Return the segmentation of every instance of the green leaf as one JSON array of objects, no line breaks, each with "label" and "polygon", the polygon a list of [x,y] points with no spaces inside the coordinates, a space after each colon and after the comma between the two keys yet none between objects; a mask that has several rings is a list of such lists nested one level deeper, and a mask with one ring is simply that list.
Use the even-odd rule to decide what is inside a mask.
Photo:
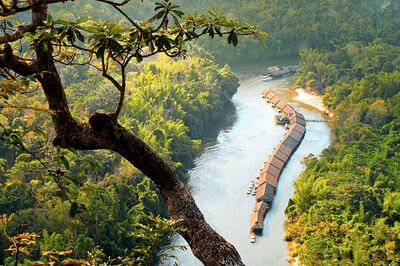
[{"label": "green leaf", "polygon": [[104,54],[106,49],[106,45],[105,44],[101,44],[96,52],[96,56],[97,58],[101,58]]},{"label": "green leaf", "polygon": [[80,31],[76,30],[75,31],[74,30],[75,34],[79,41],[84,42],[85,41],[85,37]]},{"label": "green leaf", "polygon": [[233,31],[231,31],[228,37],[228,43],[234,45],[232,46],[236,47],[238,43],[238,39],[237,34]]},{"label": "green leaf", "polygon": [[65,156],[60,156],[60,162],[64,165],[65,169],[70,170],[70,166],[69,162]]},{"label": "green leaf", "polygon": [[71,218],[75,217],[78,211],[79,205],[75,202],[74,201],[71,205],[69,213],[69,215]]}]

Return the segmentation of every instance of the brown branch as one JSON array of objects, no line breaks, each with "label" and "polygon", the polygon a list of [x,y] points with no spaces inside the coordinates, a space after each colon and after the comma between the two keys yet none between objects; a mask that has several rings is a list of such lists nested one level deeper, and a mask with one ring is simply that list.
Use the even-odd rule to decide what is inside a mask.
[{"label": "brown branch", "polygon": [[7,44],[6,44],[3,50],[0,50],[0,67],[5,68],[11,69],[13,71],[23,76],[27,76],[36,74],[38,71],[37,65],[35,61],[32,61],[26,62],[26,60],[20,58],[14,55],[13,52],[11,45]]},{"label": "brown branch", "polygon": [[122,6],[127,4],[132,0],[124,0],[120,2],[117,2],[109,0],[97,0],[95,1],[101,2],[112,5],[117,6]]},{"label": "brown branch", "polygon": [[34,31],[35,30],[37,26],[33,24],[28,24],[30,25],[22,25],[17,28],[12,34],[4,33],[4,35],[0,36],[0,44],[9,43],[16,41],[22,38],[25,33]]},{"label": "brown branch", "polygon": [[93,114],[90,119],[88,124],[76,124],[72,127],[65,124],[61,125],[65,133],[60,135],[54,140],[54,144],[66,148],[72,148],[80,150],[107,149],[114,151],[121,155],[148,177],[154,182],[164,200],[171,219],[180,221],[180,226],[184,229],[182,235],[189,244],[194,254],[206,265],[218,266],[219,265],[243,265],[239,255],[233,246],[212,229],[205,220],[186,186],[181,182],[171,168],[147,145],[141,140],[121,126],[117,121],[114,114]]},{"label": "brown branch", "polygon": [[[0,0],[0,6],[2,10],[0,13],[1,16],[6,17],[14,15],[17,13],[28,11],[41,4],[50,4],[64,2],[69,1],[67,0],[32,0],[30,5],[20,7],[18,4],[19,1],[17,0],[12,1],[11,6],[11,8],[9,8]],[[75,0],[70,0],[73,1]]]},{"label": "brown branch", "polygon": [[122,110],[125,97],[126,87],[126,70],[124,66],[121,66],[121,70],[122,82],[120,92],[120,96],[118,104],[115,112],[115,116],[118,118]]}]

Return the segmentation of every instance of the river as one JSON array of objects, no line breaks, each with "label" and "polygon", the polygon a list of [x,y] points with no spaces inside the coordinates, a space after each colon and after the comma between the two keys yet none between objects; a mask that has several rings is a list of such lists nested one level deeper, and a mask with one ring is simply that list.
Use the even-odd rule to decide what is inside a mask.
[{"label": "river", "polygon": [[[245,194],[250,181],[255,179],[263,162],[284,134],[283,127],[275,125],[274,120],[276,113],[261,97],[261,90],[267,86],[282,95],[293,106],[308,119],[323,119],[322,114],[317,111],[292,100],[292,95],[287,89],[292,78],[285,78],[267,83],[262,82],[260,76],[241,78],[241,85],[232,100],[236,110],[233,114],[228,114],[225,120],[226,124],[216,137],[211,129],[210,136],[203,141],[204,151],[195,162],[195,166],[189,173],[190,178],[188,184],[199,207],[212,227],[237,248],[245,264],[250,266],[279,265],[288,265],[288,249],[284,237],[284,211],[288,200],[294,193],[293,183],[304,167],[301,162],[304,157],[311,153],[317,155],[330,144],[330,131],[327,123],[311,122],[307,124],[307,132],[302,143],[287,165],[280,178],[276,196],[272,206],[265,219],[263,236],[257,237],[256,244],[251,244],[249,238],[249,217],[255,202],[254,197]],[[189,250],[176,253],[179,265],[187,266],[202,265]],[[180,244],[185,243],[181,237],[176,242]]]}]

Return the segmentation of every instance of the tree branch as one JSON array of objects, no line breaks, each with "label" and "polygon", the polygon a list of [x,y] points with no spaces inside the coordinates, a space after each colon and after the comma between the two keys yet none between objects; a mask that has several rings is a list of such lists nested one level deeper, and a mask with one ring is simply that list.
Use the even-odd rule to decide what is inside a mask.
[{"label": "tree branch", "polygon": [[27,76],[36,74],[38,71],[37,65],[35,61],[26,62],[26,60],[24,60],[14,55],[13,52],[11,45],[7,44],[6,44],[3,50],[0,50],[0,67],[5,68],[11,69],[13,71],[23,76]]}]

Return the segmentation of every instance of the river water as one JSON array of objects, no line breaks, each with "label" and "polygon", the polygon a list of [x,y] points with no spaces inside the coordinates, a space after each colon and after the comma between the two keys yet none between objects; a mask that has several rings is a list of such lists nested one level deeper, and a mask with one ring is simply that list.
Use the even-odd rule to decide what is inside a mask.
[{"label": "river water", "polygon": [[[261,98],[261,90],[267,86],[282,95],[293,106],[308,119],[323,119],[322,114],[316,110],[291,100],[292,95],[287,89],[292,79],[286,78],[266,83],[262,82],[260,77],[242,77],[240,87],[233,98],[233,103],[236,111],[228,113],[221,130],[216,136],[211,129],[210,136],[203,141],[204,151],[195,162],[195,166],[189,173],[190,178],[188,184],[199,207],[212,227],[236,247],[246,265],[256,266],[273,265],[288,265],[288,252],[287,245],[284,240],[284,210],[287,205],[288,200],[293,194],[293,183],[304,167],[301,162],[304,157],[311,153],[317,155],[330,144],[330,131],[327,123],[311,122],[307,124],[307,132],[302,143],[287,165],[281,176],[273,205],[265,218],[263,236],[257,238],[256,243],[252,244],[249,239],[249,217],[255,202],[254,197],[246,194],[250,181],[255,179],[263,162],[285,133],[283,127],[275,125],[274,120],[276,113],[273,108]],[[189,250],[176,253],[179,265],[202,265]],[[180,244],[185,243],[183,239],[179,237],[176,242]]]}]

